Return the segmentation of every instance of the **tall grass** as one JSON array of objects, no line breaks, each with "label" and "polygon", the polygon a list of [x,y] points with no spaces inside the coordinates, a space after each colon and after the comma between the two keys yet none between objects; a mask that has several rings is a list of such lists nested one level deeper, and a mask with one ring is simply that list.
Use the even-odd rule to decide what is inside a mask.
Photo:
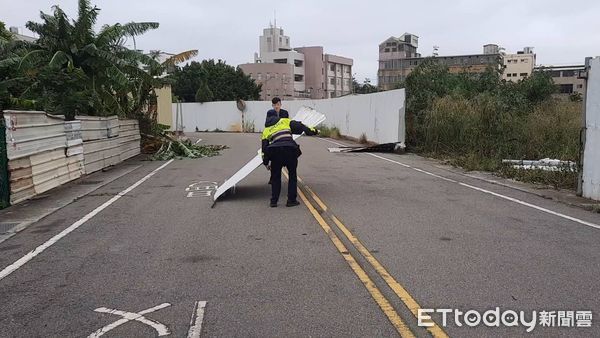
[{"label": "tall grass", "polygon": [[453,96],[447,96],[435,99],[429,110],[425,111],[421,125],[417,125],[417,133],[421,135],[417,150],[434,157],[450,158],[452,163],[470,170],[498,171],[505,176],[565,188],[574,188],[576,184],[576,173],[565,173],[559,174],[542,172],[527,174],[514,170],[509,170],[502,167],[501,160],[505,158],[516,159],[529,159],[554,158],[562,160],[579,161],[579,136],[582,106],[581,102],[572,102],[550,99],[535,106],[532,111],[505,111],[493,95],[482,94],[470,99]]}]

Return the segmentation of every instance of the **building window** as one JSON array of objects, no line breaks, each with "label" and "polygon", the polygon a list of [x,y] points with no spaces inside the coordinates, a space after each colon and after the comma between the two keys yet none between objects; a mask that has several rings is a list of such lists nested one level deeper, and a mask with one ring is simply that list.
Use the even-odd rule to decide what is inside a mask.
[{"label": "building window", "polygon": [[397,52],[397,48],[392,48],[392,52]]},{"label": "building window", "polygon": [[335,72],[335,65],[334,64],[330,64],[330,71]]},{"label": "building window", "polygon": [[303,75],[294,75],[294,81],[298,82],[302,82],[303,80]]},{"label": "building window", "polygon": [[517,73],[514,73],[512,74],[514,78],[515,77],[517,76]]},{"label": "building window", "polygon": [[337,78],[336,80],[336,84],[338,87],[341,83],[341,79]]},{"label": "building window", "polygon": [[561,76],[561,72],[559,71],[551,71],[551,77],[559,77]]},{"label": "building window", "polygon": [[289,38],[286,38],[286,45],[289,45]]},{"label": "building window", "polygon": [[390,48],[386,48],[385,47],[384,52],[390,52]]},{"label": "building window", "polygon": [[335,79],[334,78],[330,78],[330,85],[335,85]]},{"label": "building window", "polygon": [[559,92],[565,94],[569,94],[573,93],[573,84],[560,84],[559,87]]},{"label": "building window", "polygon": [[578,84],[577,87],[578,89],[582,89],[583,87],[583,85],[582,84]]},{"label": "building window", "polygon": [[562,73],[562,77],[573,77],[575,74],[575,72],[571,70],[567,71],[563,71]]},{"label": "building window", "polygon": [[508,72],[507,77],[512,77],[512,75],[513,74],[509,73]]},{"label": "building window", "polygon": [[294,60],[294,63],[295,67],[302,67],[303,65],[303,61],[301,60]]},{"label": "building window", "polygon": [[528,73],[520,73],[520,76],[523,77],[527,77],[528,75]]},{"label": "building window", "polygon": [[521,60],[525,63],[529,63],[527,62],[530,60],[526,59]]}]

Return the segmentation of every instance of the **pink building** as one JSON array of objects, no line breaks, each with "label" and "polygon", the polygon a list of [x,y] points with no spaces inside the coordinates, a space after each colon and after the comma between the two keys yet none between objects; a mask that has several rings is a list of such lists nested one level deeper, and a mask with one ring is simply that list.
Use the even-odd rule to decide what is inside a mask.
[{"label": "pink building", "polygon": [[319,46],[304,47],[291,49],[289,37],[284,35],[283,29],[271,26],[263,31],[263,35],[259,37],[260,55],[255,54],[254,63],[243,64],[239,65],[243,72],[251,76],[258,84],[262,84],[261,100],[269,100],[276,96],[289,99],[298,98],[308,98],[319,99],[343,96],[352,93],[352,70],[353,60],[348,58],[328,54],[324,54],[323,47]]},{"label": "pink building", "polygon": [[257,84],[261,84],[262,88],[260,96],[260,100],[270,100],[276,96],[285,99],[292,99],[296,97],[294,91],[294,64],[264,63],[249,63],[240,65],[239,66],[243,72],[255,80]]}]

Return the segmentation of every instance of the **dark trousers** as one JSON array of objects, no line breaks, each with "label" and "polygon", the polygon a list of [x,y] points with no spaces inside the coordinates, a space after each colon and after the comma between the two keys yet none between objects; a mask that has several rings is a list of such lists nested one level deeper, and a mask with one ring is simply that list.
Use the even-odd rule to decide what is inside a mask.
[{"label": "dark trousers", "polygon": [[276,202],[278,201],[281,189],[281,171],[283,167],[287,168],[289,176],[288,189],[288,201],[296,201],[297,195],[297,168],[298,162],[297,149],[285,146],[283,147],[274,147],[270,149],[271,171],[271,182],[272,194],[271,201]]}]

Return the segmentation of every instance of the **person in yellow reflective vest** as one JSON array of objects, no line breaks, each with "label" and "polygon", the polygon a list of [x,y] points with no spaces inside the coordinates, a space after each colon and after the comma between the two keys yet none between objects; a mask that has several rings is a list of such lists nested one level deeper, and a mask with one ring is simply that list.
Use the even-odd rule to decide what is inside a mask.
[{"label": "person in yellow reflective vest", "polygon": [[297,198],[297,172],[298,158],[301,154],[300,147],[293,139],[292,134],[300,134],[304,133],[309,136],[318,134],[318,130],[306,126],[299,121],[291,120],[287,114],[280,112],[279,116],[272,115],[268,116],[265,124],[265,128],[262,134],[262,151],[263,163],[271,172],[271,187],[272,193],[270,203],[270,207],[277,207],[279,197],[281,189],[281,171],[283,167],[287,168],[289,174],[287,207],[299,205]]}]

